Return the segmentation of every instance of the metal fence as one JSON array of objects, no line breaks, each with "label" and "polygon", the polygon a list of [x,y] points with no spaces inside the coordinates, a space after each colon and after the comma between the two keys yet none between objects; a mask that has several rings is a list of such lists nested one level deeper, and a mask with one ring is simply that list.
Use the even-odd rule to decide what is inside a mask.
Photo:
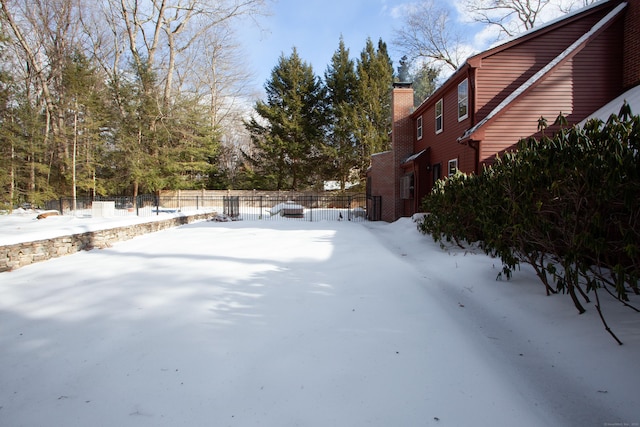
[{"label": "metal fence", "polygon": [[[45,203],[46,209],[57,210],[64,215],[89,216],[103,215],[118,216],[147,216],[181,212],[186,213],[215,212],[237,220],[278,220],[329,221],[333,220],[358,221],[380,221],[380,200],[364,194],[344,195],[302,195],[288,194],[280,196],[261,195],[257,196],[164,196],[142,195],[135,198],[126,196],[118,197],[104,197],[93,199],[82,199],[62,198]],[[101,209],[108,205],[108,214]],[[107,204],[94,202],[113,202]]]}]

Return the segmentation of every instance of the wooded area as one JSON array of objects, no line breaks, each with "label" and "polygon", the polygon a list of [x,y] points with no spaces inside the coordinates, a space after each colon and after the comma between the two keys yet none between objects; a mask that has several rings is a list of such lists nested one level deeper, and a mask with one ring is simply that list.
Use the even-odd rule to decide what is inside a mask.
[{"label": "wooded area", "polygon": [[[348,183],[361,183],[371,154],[388,149],[390,129],[390,93],[393,80],[413,81],[418,105],[434,88],[443,62],[454,68],[461,57],[454,35],[447,32],[450,21],[427,0],[409,10],[396,43],[407,51],[395,73],[385,42],[367,39],[365,49],[353,60],[342,39],[322,78],[294,51],[278,58],[269,81],[265,82],[267,98],[250,105],[256,97],[249,91],[250,81],[234,29],[241,25],[256,24],[256,18],[266,13],[268,0],[0,0],[0,205],[11,208],[23,203],[38,204],[62,196],[133,195],[176,189],[320,189],[324,180],[338,181],[343,190]],[[498,3],[502,15],[525,4],[520,0]],[[476,2],[476,12],[485,6],[495,13],[496,2]],[[429,22],[438,23],[430,34],[422,32]],[[542,9],[546,0],[533,5]]]},{"label": "wooded area", "polygon": [[233,25],[236,21],[255,17],[263,12],[265,0],[222,1],[190,0],[104,0],[95,2],[83,0],[0,0],[0,172],[3,204],[13,206],[25,202],[36,204],[63,195],[135,194],[169,188],[202,188],[210,186],[220,168],[218,160],[222,153],[222,128],[233,122],[229,99],[239,96],[246,81],[235,55]]},{"label": "wooded area", "polygon": [[279,57],[270,81],[266,82],[267,101],[257,101],[252,115],[249,100],[256,98],[245,91],[250,82],[238,50],[234,26],[265,13],[265,0],[141,0],[88,0],[0,0],[0,180],[3,206],[14,207],[24,203],[42,205],[44,201],[61,197],[94,197],[104,195],[132,195],[179,189],[294,189],[321,188],[323,181],[358,182],[367,166],[370,154],[388,148],[390,92],[394,71],[384,43],[368,41],[358,60],[352,60],[342,40],[322,80],[294,49],[290,57]]}]

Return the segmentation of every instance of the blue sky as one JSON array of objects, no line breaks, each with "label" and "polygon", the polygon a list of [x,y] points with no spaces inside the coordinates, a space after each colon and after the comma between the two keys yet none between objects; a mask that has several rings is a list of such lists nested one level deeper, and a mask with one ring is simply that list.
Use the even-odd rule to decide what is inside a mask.
[{"label": "blue sky", "polygon": [[261,19],[262,33],[255,29],[242,31],[244,47],[248,56],[247,61],[255,75],[255,86],[261,89],[270,77],[270,73],[281,54],[289,57],[295,45],[302,60],[311,64],[316,75],[323,76],[332,56],[338,47],[341,34],[352,58],[358,57],[369,37],[376,43],[381,38],[387,43],[390,55],[396,68],[398,64],[399,56],[392,45],[393,31],[399,24],[400,18],[394,18],[394,9],[407,2],[400,0],[275,0],[271,7],[272,15]]},{"label": "blue sky", "polygon": [[[247,59],[247,63],[254,75],[254,87],[262,90],[281,54],[289,57],[295,45],[302,60],[311,64],[316,75],[323,77],[332,56],[338,47],[341,34],[352,58],[357,58],[369,37],[375,44],[380,38],[387,43],[388,50],[396,71],[402,53],[393,45],[394,33],[403,23],[401,8],[417,0],[270,0],[271,15],[258,19],[262,29],[255,28],[253,23],[245,22],[239,33]],[[461,0],[433,0],[437,6],[449,8],[450,24],[458,26],[468,39],[466,47],[467,55],[487,48],[490,43],[495,42],[495,29],[490,29],[471,23],[470,18],[464,16]],[[578,6],[586,0],[551,0],[540,19],[540,23],[547,21],[560,15],[558,4]]]}]

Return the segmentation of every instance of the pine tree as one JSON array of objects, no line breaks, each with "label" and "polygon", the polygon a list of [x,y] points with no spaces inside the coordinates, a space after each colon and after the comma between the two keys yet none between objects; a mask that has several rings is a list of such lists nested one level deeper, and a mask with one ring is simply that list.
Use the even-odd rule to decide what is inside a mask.
[{"label": "pine tree", "polygon": [[162,177],[159,164],[160,154],[157,133],[157,119],[160,115],[157,98],[149,88],[154,80],[153,72],[146,70],[140,70],[133,67],[133,72],[113,75],[110,82],[110,112],[111,130],[106,136],[111,147],[106,153],[105,163],[100,172],[108,181],[107,191],[112,194],[132,194],[135,198],[140,191],[152,191],[162,188]]},{"label": "pine tree", "polygon": [[371,155],[380,152],[390,149],[390,143],[389,134],[391,130],[391,91],[393,80],[393,66],[388,54],[386,44],[380,39],[376,49],[371,39],[367,39],[366,45],[361,54],[356,66],[357,84],[356,99],[355,103],[358,113],[355,121],[357,130],[356,139],[359,145],[360,155],[359,167],[361,176],[364,176]]},{"label": "pine tree", "polygon": [[354,103],[356,98],[357,82],[355,71],[355,62],[349,58],[349,50],[345,47],[343,38],[341,36],[338,49],[334,54],[325,74],[325,83],[327,90],[327,102],[329,126],[328,125],[327,146],[330,160],[328,163],[329,175],[339,181],[341,190],[344,191],[346,182],[350,181],[352,171],[359,163],[359,153],[355,135],[354,121],[356,117],[356,112]]},{"label": "pine tree", "polygon": [[427,63],[423,63],[415,71],[410,74],[413,85],[414,93],[414,103],[416,106],[421,104],[424,100],[434,92],[437,87],[436,81],[439,75],[439,69]]},{"label": "pine tree", "polygon": [[324,102],[325,90],[319,78],[314,75],[312,67],[300,59],[295,47],[289,57],[282,55],[271,73],[271,78],[265,85],[267,96],[266,102],[258,101],[255,106],[255,111],[258,116],[251,119],[246,125],[251,135],[254,151],[250,158],[255,170],[263,179],[259,184],[268,188],[297,190],[312,185],[319,172],[323,158],[322,142],[326,119]]},{"label": "pine tree", "polygon": [[79,191],[87,195],[94,196],[105,192],[100,186],[96,174],[96,164],[100,160],[98,156],[103,149],[102,145],[101,130],[107,125],[104,107],[105,103],[105,88],[103,80],[89,59],[80,51],[76,51],[69,57],[65,59],[62,69],[62,85],[65,89],[65,116],[64,137],[70,146],[70,159],[64,170],[70,171],[65,178],[69,181],[74,202]]}]

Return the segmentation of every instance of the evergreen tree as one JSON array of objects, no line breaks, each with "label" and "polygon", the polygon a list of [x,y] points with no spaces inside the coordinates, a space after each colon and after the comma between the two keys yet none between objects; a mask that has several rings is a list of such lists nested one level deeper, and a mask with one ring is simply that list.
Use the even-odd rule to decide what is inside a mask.
[{"label": "evergreen tree", "polygon": [[423,63],[412,73],[410,78],[413,84],[414,94],[414,105],[418,106],[437,89],[437,79],[439,75],[439,69],[427,63]]},{"label": "evergreen tree", "polygon": [[362,178],[369,164],[369,159],[372,154],[385,151],[390,149],[390,143],[389,134],[391,130],[391,92],[394,72],[392,62],[388,56],[386,44],[380,39],[376,49],[371,39],[367,39],[366,45],[361,54],[356,66],[357,82],[357,87],[355,104],[357,109],[357,116],[355,120],[356,130],[356,138],[360,151],[359,170]]},{"label": "evergreen tree", "polygon": [[167,125],[163,127],[166,133],[164,145],[163,175],[167,177],[164,188],[171,189],[200,189],[205,188],[215,183],[215,177],[219,175],[217,158],[220,148],[219,136],[208,119],[207,110],[208,106],[197,97],[191,98],[183,96],[177,98],[171,109]]},{"label": "evergreen tree", "polygon": [[281,56],[276,67],[272,70],[271,79],[265,85],[267,96],[266,102],[258,101],[255,106],[256,117],[252,118],[246,125],[251,135],[254,151],[250,158],[255,170],[264,180],[255,184],[268,188],[297,190],[312,185],[320,169],[323,156],[322,142],[325,125],[324,89],[319,78],[314,75],[312,67],[301,60],[295,47],[289,57]]},{"label": "evergreen tree", "polygon": [[103,80],[89,59],[80,51],[76,51],[69,57],[65,59],[62,69],[62,85],[65,89],[66,117],[66,125],[62,128],[65,132],[64,137],[70,146],[70,157],[64,170],[70,171],[65,178],[70,181],[71,192],[75,201],[78,191],[90,196],[104,193],[96,176],[96,164],[99,160],[98,155],[103,149],[100,136],[100,129],[104,128],[107,123],[104,107],[105,103],[105,88]]},{"label": "evergreen tree", "polygon": [[355,135],[354,121],[356,117],[355,105],[357,80],[355,72],[355,62],[349,58],[349,50],[345,47],[343,38],[341,36],[338,49],[334,54],[325,74],[325,83],[327,91],[327,98],[328,118],[329,122],[327,140],[327,149],[330,159],[328,163],[330,177],[339,180],[341,190],[345,190],[345,185],[350,179],[351,172],[358,164],[358,157],[359,153]]},{"label": "evergreen tree", "polygon": [[113,75],[110,82],[111,98],[110,108],[112,128],[107,136],[112,147],[105,153],[108,157],[103,168],[100,172],[108,181],[108,192],[112,194],[131,194],[135,197],[139,192],[152,191],[162,188],[162,175],[160,171],[160,154],[157,132],[157,120],[160,116],[157,98],[151,89],[154,77],[151,71],[133,67],[134,73],[122,73]]}]

